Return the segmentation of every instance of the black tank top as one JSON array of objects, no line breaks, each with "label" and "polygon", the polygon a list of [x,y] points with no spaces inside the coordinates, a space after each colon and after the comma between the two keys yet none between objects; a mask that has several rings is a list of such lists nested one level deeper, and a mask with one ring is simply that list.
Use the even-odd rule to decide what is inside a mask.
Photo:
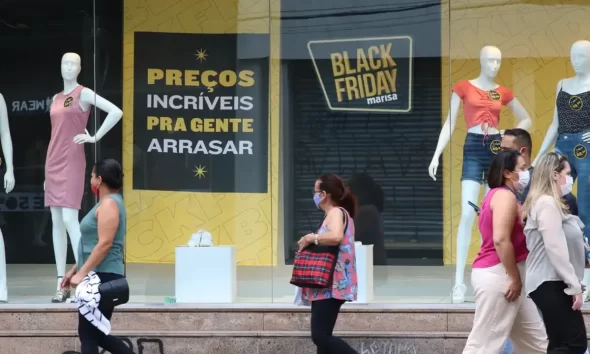
[{"label": "black tank top", "polygon": [[566,92],[561,88],[558,94],[556,102],[558,117],[558,134],[571,133],[577,133],[590,130],[590,91],[585,92],[573,95]]}]

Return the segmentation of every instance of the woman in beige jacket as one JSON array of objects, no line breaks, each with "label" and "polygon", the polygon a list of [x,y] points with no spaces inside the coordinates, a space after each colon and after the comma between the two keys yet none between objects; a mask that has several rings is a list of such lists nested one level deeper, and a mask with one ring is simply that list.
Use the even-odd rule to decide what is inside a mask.
[{"label": "woman in beige jacket", "polygon": [[566,157],[557,153],[551,152],[542,157],[535,168],[530,191],[524,204],[522,214],[525,227],[526,242],[529,253],[526,264],[525,290],[540,311],[545,325],[549,341],[547,354],[567,353],[572,354],[584,354],[587,348],[587,340],[584,320],[580,310],[583,304],[582,294],[583,290],[582,281],[584,273],[585,255],[585,246],[582,230],[584,226],[578,217],[570,213],[568,207],[562,201],[562,196],[571,192],[573,184],[571,169]]}]

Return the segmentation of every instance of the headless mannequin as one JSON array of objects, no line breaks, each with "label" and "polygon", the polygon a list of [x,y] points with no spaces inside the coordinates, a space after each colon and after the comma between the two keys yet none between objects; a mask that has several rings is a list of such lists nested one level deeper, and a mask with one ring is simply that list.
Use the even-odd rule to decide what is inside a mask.
[{"label": "headless mannequin", "polygon": [[[467,202],[476,203],[479,197],[481,184],[471,180],[462,180],[461,185],[461,216],[457,235],[456,262],[456,274],[452,297],[454,303],[463,303],[466,289],[464,282],[464,273],[468,251],[471,241],[472,226],[475,219],[475,211]],[[474,86],[485,91],[493,90],[500,86],[493,81],[501,66],[501,52],[497,47],[487,46],[480,51],[480,59],[481,71],[478,77],[469,81]],[[433,180],[436,180],[436,174],[439,164],[439,158],[448,144],[455,129],[458,113],[462,100],[454,91],[451,98],[450,109],[441,131],[436,149],[429,167],[429,174]],[[517,128],[528,129],[531,125],[531,118],[516,97],[507,105],[519,122]],[[468,129],[468,133],[478,134],[483,136],[487,133],[491,135],[501,133],[494,127],[477,125]],[[485,194],[490,189],[485,185]]]},{"label": "headless mannequin", "polygon": [[[52,221],[53,225],[52,230],[52,234],[57,270],[57,292],[52,300],[54,302],[64,302],[68,294],[59,287],[66,270],[67,244],[67,235],[69,235],[74,254],[77,263],[78,244],[81,237],[79,219],[79,210],[74,208],[52,206],[50,208]],[[73,141],[77,144],[94,143],[98,141],[109,131],[113,128],[122,117],[123,113],[120,109],[88,88],[83,88],[80,94],[80,107],[84,112],[88,112],[92,105],[107,113],[104,122],[94,136],[90,136],[86,129],[85,132],[72,137]],[[67,95],[73,91],[79,86],[77,78],[81,70],[81,59],[79,55],[75,53],[67,53],[62,56],[61,70],[64,86],[63,94]]]},{"label": "headless mannequin", "polygon": [[[4,156],[6,167],[6,172],[4,178],[4,187],[6,193],[10,193],[14,187],[15,183],[13,165],[13,152],[12,141],[10,131],[6,104],[3,96],[0,93],[0,142]],[[0,230],[0,302],[7,302],[7,280],[6,269],[5,246],[2,233]]]},{"label": "headless mannequin", "polygon": [[[575,42],[572,46],[570,55],[572,66],[576,75],[573,77],[560,80],[556,89],[556,99],[560,91],[564,91],[571,95],[575,95],[590,91],[590,41],[583,40]],[[543,155],[548,152],[552,145],[554,145],[558,136],[559,118],[557,108],[555,108],[552,124],[549,127],[538,154],[536,158],[533,162],[533,167]],[[584,293],[584,300],[588,301],[590,297],[590,269],[585,269],[584,274],[583,283],[587,289]],[[582,140],[587,143],[590,143],[590,132],[587,132],[582,135]],[[577,181],[588,181],[590,176],[584,176],[577,174]],[[590,225],[585,225],[585,235],[589,236]],[[577,198],[584,198],[584,195],[579,194]]]}]

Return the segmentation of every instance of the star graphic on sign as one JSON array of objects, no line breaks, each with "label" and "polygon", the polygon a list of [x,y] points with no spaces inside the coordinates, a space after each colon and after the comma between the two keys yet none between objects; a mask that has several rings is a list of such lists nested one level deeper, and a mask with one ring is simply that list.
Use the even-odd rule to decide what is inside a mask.
[{"label": "star graphic on sign", "polygon": [[194,167],[196,168],[192,171],[196,174],[195,175],[194,177],[198,177],[199,179],[204,178],[206,177],[206,173],[208,172],[205,168],[205,166],[199,165],[197,166]]},{"label": "star graphic on sign", "polygon": [[206,60],[208,55],[204,49],[198,49],[194,55],[196,56],[197,60],[199,60],[201,63]]}]

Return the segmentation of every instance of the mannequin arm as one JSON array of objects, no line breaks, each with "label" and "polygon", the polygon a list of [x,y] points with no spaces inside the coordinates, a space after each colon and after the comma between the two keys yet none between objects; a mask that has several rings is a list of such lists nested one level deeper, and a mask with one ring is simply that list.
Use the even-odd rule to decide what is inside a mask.
[{"label": "mannequin arm", "polygon": [[103,123],[95,134],[94,138],[95,142],[99,141],[107,133],[121,120],[123,114],[122,110],[107,100],[103,98],[92,90],[88,88],[84,88],[81,93],[81,101],[82,103],[96,106],[99,109],[107,113],[107,115]]},{"label": "mannequin arm", "polygon": [[9,125],[6,103],[2,95],[0,93],[0,141],[4,155],[5,162],[7,171],[13,172],[13,148]]},{"label": "mannequin arm", "polygon": [[[534,167],[538,161],[543,155],[547,153],[556,140],[558,133],[557,133],[559,125],[558,115],[557,111],[557,107],[555,107],[554,110],[553,120],[551,124],[548,129],[539,151],[536,157],[531,165]],[[563,80],[560,80],[557,85],[556,92],[556,99],[561,89]]]},{"label": "mannequin arm", "polygon": [[528,130],[532,125],[532,121],[527,111],[522,105],[516,97],[506,106],[512,111],[519,122],[516,127],[521,129]]},{"label": "mannequin arm", "polygon": [[456,125],[456,120],[460,106],[461,102],[461,98],[457,94],[453,92],[452,94],[450,108],[446,119],[441,129],[436,149],[432,159],[432,160],[437,162],[445,148],[448,144],[455,129]]}]

